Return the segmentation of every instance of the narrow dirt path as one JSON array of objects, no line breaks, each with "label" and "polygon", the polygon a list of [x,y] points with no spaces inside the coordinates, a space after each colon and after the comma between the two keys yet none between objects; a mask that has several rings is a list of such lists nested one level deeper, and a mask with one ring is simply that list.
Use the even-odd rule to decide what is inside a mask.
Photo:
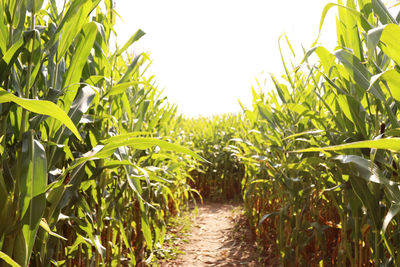
[{"label": "narrow dirt path", "polygon": [[181,249],[184,253],[175,260],[162,264],[163,267],[178,266],[188,266],[192,267],[209,266],[262,266],[257,263],[256,249],[249,230],[245,227],[240,227],[243,221],[240,216],[241,207],[237,205],[214,203],[206,203],[199,206],[199,210],[198,214],[194,219],[191,232],[188,238],[188,243],[183,245]]}]

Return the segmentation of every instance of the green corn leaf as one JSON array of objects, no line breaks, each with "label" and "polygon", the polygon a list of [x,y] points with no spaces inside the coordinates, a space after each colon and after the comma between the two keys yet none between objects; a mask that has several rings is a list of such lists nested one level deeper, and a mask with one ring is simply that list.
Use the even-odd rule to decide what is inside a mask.
[{"label": "green corn leaf", "polygon": [[134,126],[133,130],[136,131],[140,131],[142,127],[143,123],[144,122],[146,113],[148,108],[150,104],[150,100],[145,100],[140,104],[139,109],[139,117],[137,121]]},{"label": "green corn leaf", "polygon": [[139,60],[140,59],[142,55],[137,55],[139,56],[136,56],[128,67],[122,78],[118,81],[118,84],[128,82],[130,80],[131,76],[135,70]]},{"label": "green corn leaf", "polygon": [[28,258],[30,255],[27,251],[27,242],[22,231],[18,231],[13,241],[14,245],[13,252],[13,259],[18,263],[23,266],[27,266]]},{"label": "green corn leaf", "polygon": [[[5,54],[7,47],[9,36],[7,26],[5,23],[0,23],[0,52],[3,54]],[[5,13],[3,5],[1,3],[0,8],[0,21],[3,22],[5,21],[5,16],[4,18]]]},{"label": "green corn leaf", "polygon": [[49,4],[52,16],[53,16],[55,22],[58,22],[60,18],[59,14],[58,13],[56,0],[49,0]]},{"label": "green corn leaf", "polygon": [[20,212],[23,224],[22,230],[26,243],[26,265],[28,262],[35,242],[37,230],[46,206],[46,200],[45,193],[47,182],[47,168],[46,153],[43,146],[38,141],[34,139],[34,135],[33,131],[28,131],[23,135],[22,148],[22,173],[19,180],[20,196]]},{"label": "green corn leaf", "polygon": [[141,82],[135,81],[133,82],[119,83],[113,86],[112,87],[109,91],[108,93],[110,96],[115,95],[121,94],[121,93],[125,92],[125,90],[133,85],[144,84]]},{"label": "green corn leaf", "polygon": [[367,69],[360,61],[357,57],[353,55],[349,52],[345,50],[340,50],[334,53],[335,55],[345,67],[349,74],[353,79],[360,87],[366,91],[370,88],[371,93],[381,101],[385,101],[385,97],[380,87],[376,85],[370,87],[370,83],[371,73]]},{"label": "green corn leaf", "polygon": [[285,107],[289,110],[298,113],[299,115],[302,114],[307,113],[309,110],[305,105],[292,103],[287,103],[289,104],[284,104],[283,107]]},{"label": "green corn leaf", "polygon": [[[58,28],[56,32],[52,37],[57,39],[53,41],[57,41],[60,34],[61,34],[57,51],[56,58],[57,65],[61,60],[75,38],[80,32],[83,26],[87,21],[87,17],[90,11],[91,5],[91,0],[74,0],[71,4],[68,10]],[[53,40],[52,40],[47,44],[52,44]]]},{"label": "green corn leaf", "polygon": [[[51,37],[49,41],[46,43],[45,48],[46,51],[50,50],[60,39],[61,34],[65,35],[64,34],[64,29],[66,36],[71,29],[71,25],[75,25],[77,21],[77,17],[81,14],[77,11],[79,11],[84,3],[89,0],[73,0],[70,4],[66,12],[58,26],[55,32]],[[69,47],[70,43],[69,44],[64,40],[68,38],[64,35],[63,39],[62,46]],[[64,54],[59,54],[56,59],[56,63],[60,62]],[[51,4],[55,11],[57,11],[56,3],[53,3],[53,0]],[[57,46],[57,51],[61,52],[65,49],[59,46]],[[86,21],[81,20],[82,25]],[[78,30],[75,34],[75,37],[79,32]],[[64,53],[67,51],[65,50]]]},{"label": "green corn leaf", "polygon": [[[280,40],[282,36],[281,35],[278,39],[278,44],[279,50],[281,57],[281,61],[283,65],[286,75],[286,77],[285,77],[289,82],[291,86],[291,88],[295,89],[295,86],[289,71],[286,65],[286,64],[285,60],[283,56],[282,49],[281,45]],[[276,87],[278,91],[278,93],[281,89],[277,83],[276,80],[273,80]],[[284,102],[288,100],[288,99],[283,98],[285,99],[281,100],[284,101]]]},{"label": "green corn leaf", "polygon": [[62,109],[52,102],[44,100],[36,100],[21,98],[14,95],[8,92],[1,88],[0,89],[0,103],[13,102],[19,105],[25,109],[32,112],[52,117],[58,120],[71,130],[78,139],[81,140],[79,132],[74,124],[68,116]]},{"label": "green corn leaf", "polygon": [[305,135],[318,135],[325,132],[324,130],[309,130],[311,131],[307,131],[299,133],[298,133],[288,136],[282,139],[284,140],[294,138]]},{"label": "green corn leaf", "polygon": [[22,266],[17,263],[10,257],[6,254],[4,252],[0,251],[0,259],[4,260],[4,261],[12,267],[20,267]]},{"label": "green corn leaf", "polygon": [[396,204],[398,203],[394,204],[393,204],[390,208],[384,219],[382,229],[382,234],[383,236],[386,232],[387,228],[389,224],[396,215],[399,214],[400,210],[400,204]]},{"label": "green corn leaf", "polygon": [[106,145],[97,153],[92,157],[102,158],[110,156],[118,147],[127,146],[137,149],[141,149],[142,150],[157,146],[159,146],[161,149],[187,154],[200,161],[209,162],[192,151],[182,146],[157,139],[153,138],[141,138],[133,137],[131,138],[125,135],[121,137],[118,136],[112,137],[114,139],[111,141],[106,141]]},{"label": "green corn leaf", "polygon": [[321,147],[316,147],[304,149],[293,151],[295,153],[303,152],[334,151],[339,151],[347,149],[365,148],[384,149],[395,152],[399,152],[400,150],[400,138],[384,138],[382,139],[362,141],[345,144],[333,146]]},{"label": "green corn leaf", "polygon": [[118,56],[120,55],[130,47],[133,43],[137,41],[142,37],[145,35],[145,31],[144,33],[140,28],[136,33],[131,36],[131,37],[125,44],[122,48],[117,51],[116,56]]},{"label": "green corn leaf", "polygon": [[[72,171],[86,162],[90,160],[108,158],[114,153],[117,148],[127,146],[135,149],[144,150],[153,147],[157,146],[164,150],[187,154],[198,160],[208,163],[211,163],[205,159],[192,151],[182,146],[165,141],[153,138],[148,138],[140,137],[142,138],[133,137],[131,138],[128,133],[127,135],[110,137],[111,138],[104,141],[105,145],[99,145],[94,148],[90,151],[84,154],[82,158],[78,159],[74,164],[65,170],[65,173],[56,184],[51,186],[54,187],[61,186],[63,181],[68,173]],[[133,136],[137,136],[138,133],[134,133]]]},{"label": "green corn leaf", "polygon": [[[277,92],[279,96],[283,103],[286,103],[291,100],[289,92],[284,84],[279,84],[274,75],[270,74],[272,80],[275,86]],[[287,74],[286,74],[289,80],[291,80],[289,75],[290,75],[288,71],[287,70]],[[293,82],[291,82],[292,86],[293,89],[294,87],[294,86]]]},{"label": "green corn leaf", "polygon": [[316,40],[314,42],[312,46],[316,45],[320,36],[323,24],[325,20],[325,18],[328,12],[331,8],[336,6],[340,9],[345,9],[349,12],[352,13],[353,16],[357,18],[359,23],[363,26],[364,30],[367,31],[373,28],[373,26],[369,23],[368,19],[364,17],[364,15],[355,9],[339,4],[332,3],[328,3],[325,7],[322,13],[318,32],[318,36]]},{"label": "green corn leaf", "polygon": [[360,132],[366,139],[367,135],[367,131],[366,126],[364,122],[366,117],[366,112],[361,103],[354,98],[354,97],[347,95],[339,95],[337,98],[338,103],[346,117],[357,127],[359,133]]},{"label": "green corn leaf", "polygon": [[44,0],[29,0],[25,1],[27,2],[27,10],[32,13],[37,13],[41,8],[43,4]]},{"label": "green corn leaf", "polygon": [[380,38],[380,40],[383,44],[381,47],[382,51],[390,58],[394,60],[399,66],[400,64],[400,26],[392,24],[390,24],[385,27],[378,30],[382,31]]},{"label": "green corn leaf", "polygon": [[[73,103],[72,104],[68,113],[68,116],[74,124],[78,124],[80,121],[83,115],[90,107],[92,102],[95,95],[95,94],[92,88],[88,86],[85,86],[80,90]],[[62,128],[57,132],[56,137],[56,142],[60,144],[64,143],[64,142],[71,134],[72,133],[64,128]]]},{"label": "green corn leaf", "polygon": [[266,120],[271,123],[274,123],[273,117],[273,113],[271,112],[269,108],[261,103],[257,103],[257,106],[259,114]]},{"label": "green corn leaf", "polygon": [[110,155],[119,147],[123,146],[127,146],[138,149],[142,149],[142,150],[153,147],[158,146],[162,149],[187,154],[200,161],[209,162],[203,158],[192,151],[182,146],[165,141],[153,138],[143,137],[135,137],[140,133],[135,132],[132,134],[127,134],[114,136],[104,141],[105,146],[97,153],[93,157],[101,158],[106,157]]},{"label": "green corn leaf", "polygon": [[373,59],[374,57],[375,49],[379,42],[381,37],[382,32],[385,27],[384,25],[383,27],[379,27],[369,30],[367,36],[367,46],[368,58]]},{"label": "green corn leaf", "polygon": [[400,62],[400,51],[399,53],[400,46],[399,41],[400,43],[400,26],[392,24],[389,24],[384,26],[376,28],[368,32],[367,39],[368,56],[372,59],[376,47],[381,41],[382,45],[380,45],[382,50],[387,56],[395,61],[399,66]]},{"label": "green corn leaf", "polygon": [[[330,53],[326,48],[322,47],[317,47],[315,50],[315,51],[319,58],[326,74],[330,74],[331,68],[331,67],[335,65],[335,56]],[[330,75],[329,76],[330,78]]]},{"label": "green corn leaf", "polygon": [[357,196],[361,201],[366,208],[369,216],[372,220],[372,225],[374,229],[378,230],[381,224],[380,217],[379,219],[378,213],[379,215],[378,206],[379,208],[378,202],[375,195],[373,195],[371,191],[368,187],[366,182],[358,177],[355,177],[351,176],[350,179],[352,187],[354,191]]},{"label": "green corn leaf", "polygon": [[383,24],[391,24],[389,23],[397,24],[397,22],[392,16],[385,6],[382,2],[381,0],[371,0],[372,8],[374,12]]},{"label": "green corn leaf", "polygon": [[151,252],[152,250],[152,244],[153,246],[151,230],[148,220],[147,215],[146,216],[143,212],[142,214],[141,219],[141,226],[144,238],[146,242],[147,247]]},{"label": "green corn leaf", "polygon": [[92,48],[97,34],[97,24],[93,22],[84,25],[82,31],[82,32],[79,36],[78,44],[71,62],[67,72],[63,83],[63,87],[66,88],[66,92],[63,101],[65,107],[65,111],[69,111],[71,103],[72,103],[77,93],[79,87],[78,83],[79,83],[81,77],[82,71],[86,63],[87,58],[88,58]]},{"label": "green corn leaf", "polygon": [[31,130],[24,134],[23,138],[22,151],[22,159],[23,157],[22,167],[23,171],[21,176],[20,185],[20,197],[21,217],[23,217],[27,211],[31,201],[33,198],[45,192],[47,181],[47,169],[46,164],[47,164],[45,152],[43,147],[38,141],[34,139],[34,135],[32,130]]},{"label": "green corn leaf", "polygon": [[367,182],[371,182],[379,184],[384,185],[390,194],[391,199],[396,202],[400,202],[400,191],[398,187],[398,184],[386,178],[382,173],[378,166],[374,163],[366,159],[356,155],[340,155],[333,158],[339,161],[344,164],[353,164],[354,168],[357,172],[357,176],[361,177]]},{"label": "green corn leaf", "polygon": [[17,29],[17,33],[23,26],[25,21],[26,13],[26,1],[24,0],[16,0],[12,1],[9,2],[11,2],[9,8],[9,9],[12,13],[12,26]]},{"label": "green corn leaf", "polygon": [[15,62],[24,46],[27,42],[24,42],[23,38],[21,38],[16,42],[7,50],[3,56],[0,61],[0,69],[1,73],[0,76],[4,81],[6,75],[14,62]]},{"label": "green corn leaf", "polygon": [[79,92],[71,106],[71,108],[68,114],[68,115],[75,124],[78,124],[82,117],[84,113],[86,113],[89,109],[95,96],[95,91],[91,88],[93,87],[85,86]]},{"label": "green corn leaf", "polygon": [[122,105],[126,113],[129,120],[131,121],[133,118],[133,116],[131,108],[131,103],[130,103],[128,98],[126,94],[127,93],[122,93],[121,98]]},{"label": "green corn leaf", "polygon": [[[339,10],[345,12],[339,12],[340,15],[340,13],[344,13],[344,17],[340,17],[341,22],[347,26],[343,28],[344,32],[343,32],[345,40],[345,47],[351,49],[356,57],[360,60],[363,60],[363,55],[362,46],[360,38],[359,33],[356,17],[354,14],[347,9],[343,10]],[[348,0],[347,3],[347,7],[355,10],[355,5],[354,0]]]},{"label": "green corn leaf", "polygon": [[98,85],[96,84],[103,80],[104,80],[105,77],[101,75],[93,75],[91,76],[85,80],[85,83],[93,86]]},{"label": "green corn leaf", "polygon": [[118,223],[120,234],[121,232],[122,239],[125,245],[129,250],[130,251],[132,251],[132,247],[130,242],[128,240],[125,230],[123,226],[122,221],[119,221],[119,225]]},{"label": "green corn leaf", "polygon": [[107,144],[120,141],[121,140],[125,140],[136,137],[143,135],[148,135],[152,134],[149,132],[145,132],[140,131],[136,132],[132,132],[124,134],[117,135],[101,141],[103,144]]},{"label": "green corn leaf", "polygon": [[394,69],[390,69],[382,73],[375,75],[372,78],[371,76],[370,89],[377,81],[382,80],[386,82],[389,88],[390,97],[391,95],[395,100],[400,101],[400,83],[399,85],[400,77],[400,73],[398,72]]},{"label": "green corn leaf", "polygon": [[135,165],[128,160],[109,160],[104,164],[103,168],[111,168],[118,167],[122,165],[128,165],[133,167],[137,166]]}]

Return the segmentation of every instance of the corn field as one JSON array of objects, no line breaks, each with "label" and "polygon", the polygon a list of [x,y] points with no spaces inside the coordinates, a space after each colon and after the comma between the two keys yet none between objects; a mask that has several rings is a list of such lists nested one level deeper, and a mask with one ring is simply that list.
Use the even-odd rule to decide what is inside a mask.
[{"label": "corn field", "polygon": [[[250,129],[237,136],[236,144],[241,150],[236,154],[246,168],[243,197],[248,217],[265,250],[270,252],[269,262],[273,264],[305,266],[399,266],[399,170],[399,100],[398,73],[400,28],[398,24],[400,17],[394,17],[380,0],[358,1],[349,0],[327,5],[322,14],[320,32],[326,15],[334,6],[338,11],[336,22],[337,34],[337,48],[331,51],[318,44],[304,53],[304,58],[298,65],[288,64],[288,60],[283,60],[285,74],[279,79],[271,75],[275,88],[267,93],[253,88],[253,107],[245,110],[246,117],[251,125]],[[313,56],[317,58],[316,63],[310,63]]]},{"label": "corn field", "polygon": [[0,107],[1,118],[0,135],[0,255],[3,266],[112,266],[150,264],[162,247],[166,229],[167,217],[178,212],[194,191],[187,185],[188,167],[203,160],[188,149],[170,142],[168,135],[173,130],[169,122],[176,114],[176,107],[168,103],[153,84],[154,77],[146,77],[144,74],[150,62],[146,54],[125,54],[126,50],[145,34],[140,30],[134,33],[127,43],[116,50],[111,50],[110,40],[116,15],[111,1],[89,0],[69,0],[65,6],[56,5],[55,1],[34,0],[30,1],[6,0],[0,2],[0,48],[1,52]]},{"label": "corn field", "polygon": [[126,43],[114,49],[116,11],[111,0],[70,0],[61,5],[54,0],[0,0],[0,266],[156,266],[161,258],[169,219],[180,214],[190,202],[208,198],[219,200],[241,199],[251,227],[265,255],[265,264],[276,266],[400,266],[400,161],[400,14],[396,15],[380,0],[339,0],[326,6],[322,13],[319,33],[323,32],[326,15],[336,10],[337,47],[331,51],[316,41],[311,49],[305,49],[301,61],[294,63],[294,52],[288,38],[280,38],[279,43],[288,47],[291,54],[285,55],[280,51],[285,72],[280,76],[270,75],[275,88],[267,88],[259,82],[252,88],[253,102],[251,107],[242,106],[243,113],[221,115],[208,118],[185,118],[157,89],[154,76],[148,76],[146,72],[151,62],[148,55],[132,53],[130,49],[145,33],[139,28]]}]

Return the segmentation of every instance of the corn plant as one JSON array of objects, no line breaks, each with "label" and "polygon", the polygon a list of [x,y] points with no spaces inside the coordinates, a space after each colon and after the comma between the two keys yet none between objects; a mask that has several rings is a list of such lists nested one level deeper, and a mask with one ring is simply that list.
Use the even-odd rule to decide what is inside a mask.
[{"label": "corn plant", "polygon": [[126,54],[126,50],[145,34],[140,29],[120,48],[112,51],[110,41],[116,14],[111,1],[89,0],[71,0],[60,6],[54,1],[34,0],[30,1],[0,0],[0,66],[1,70],[0,85],[0,192],[0,264],[6,266],[56,266],[142,265],[153,260],[155,250],[162,248],[167,218],[184,204],[191,190],[185,182],[188,176],[185,167],[202,158],[185,148],[163,139],[168,121],[174,117],[177,108],[166,101],[154,85],[152,77],[146,77],[144,73],[150,62],[146,54]]},{"label": "corn plant", "polygon": [[[398,265],[397,233],[398,173],[397,141],[398,132],[397,61],[396,39],[399,19],[394,17],[380,0],[356,1],[349,0],[345,3],[328,4],[323,12],[320,29],[329,10],[334,7],[338,7],[337,29],[338,47],[332,52],[318,45],[307,51],[301,65],[289,67],[283,60],[285,73],[281,82],[272,75],[275,90],[267,94],[254,92],[253,110],[245,111],[255,130],[248,134],[245,140],[253,145],[240,142],[242,162],[246,162],[246,171],[244,199],[248,215],[258,235],[265,243],[266,249],[276,252],[270,261],[276,263],[304,265],[308,264],[339,265],[343,266]],[[313,54],[319,59],[316,64],[308,63]]]},{"label": "corn plant", "polygon": [[241,193],[241,179],[243,176],[243,166],[238,160],[235,153],[237,149],[234,145],[232,140],[236,135],[237,131],[243,132],[245,128],[239,129],[236,127],[243,127],[241,121],[244,118],[239,114],[225,114],[227,115],[216,116],[209,118],[202,117],[189,119],[180,117],[177,121],[175,127],[178,134],[177,140],[181,140],[181,144],[190,148],[211,162],[211,164],[198,164],[193,166],[189,171],[191,178],[188,182],[195,188],[196,188],[203,197],[223,200],[238,199]]}]

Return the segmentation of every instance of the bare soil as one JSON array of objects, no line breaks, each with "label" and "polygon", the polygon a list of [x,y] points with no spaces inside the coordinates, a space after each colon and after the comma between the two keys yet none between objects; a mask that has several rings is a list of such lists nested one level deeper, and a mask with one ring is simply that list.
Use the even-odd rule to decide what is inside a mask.
[{"label": "bare soil", "polygon": [[244,217],[241,213],[241,206],[237,205],[208,202],[199,206],[198,215],[194,218],[187,244],[182,244],[181,249],[185,254],[179,255],[177,259],[161,264],[162,267],[183,266],[195,267],[208,266],[263,266],[257,262],[258,257],[255,243],[245,221]]}]

